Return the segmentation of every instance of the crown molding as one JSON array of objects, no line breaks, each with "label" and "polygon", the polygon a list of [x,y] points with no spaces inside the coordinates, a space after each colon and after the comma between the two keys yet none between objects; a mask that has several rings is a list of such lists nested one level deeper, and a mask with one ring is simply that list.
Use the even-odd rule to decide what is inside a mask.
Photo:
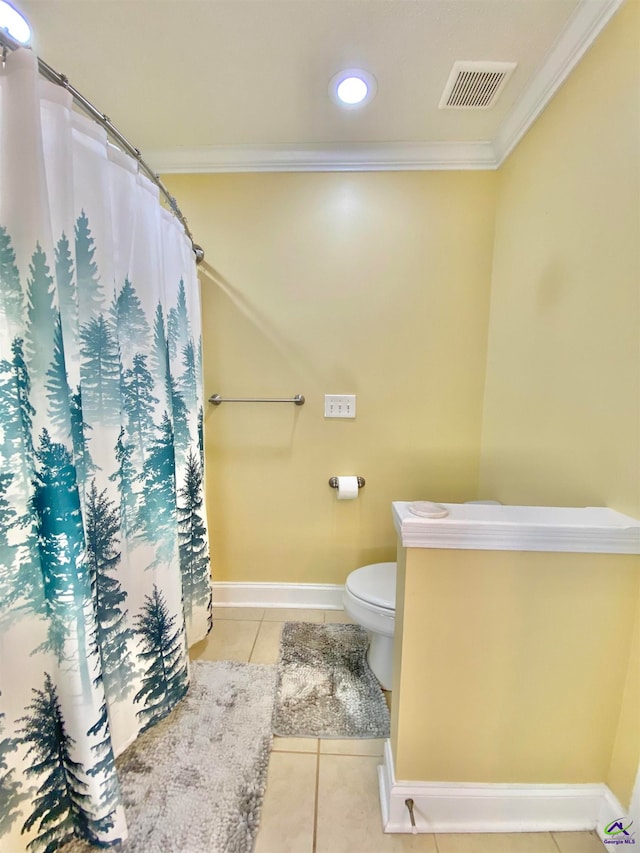
[{"label": "crown molding", "polygon": [[240,145],[208,146],[195,148],[153,149],[145,152],[145,157],[157,172],[166,173],[260,172],[384,171],[494,169],[498,164],[491,142],[433,142],[424,144],[414,143],[356,143],[313,145],[270,145],[256,146]]},{"label": "crown molding", "polygon": [[155,171],[167,174],[178,173],[287,172],[449,170],[493,170],[499,167],[531,126],[624,0],[582,0],[522,96],[507,115],[492,141],[410,143],[402,142],[374,143],[280,144],[258,145],[222,145],[146,150],[145,158]]},{"label": "crown molding", "polygon": [[625,0],[582,0],[574,14],[560,35],[528,87],[503,122],[493,142],[497,157],[497,166],[501,165],[543,110],[602,30]]}]

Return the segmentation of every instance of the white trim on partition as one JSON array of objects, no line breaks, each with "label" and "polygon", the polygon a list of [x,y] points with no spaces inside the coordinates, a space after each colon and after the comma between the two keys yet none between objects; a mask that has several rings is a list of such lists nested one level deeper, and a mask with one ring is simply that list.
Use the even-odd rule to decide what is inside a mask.
[{"label": "white trim on partition", "polygon": [[309,609],[342,609],[342,597],[344,586],[327,584],[224,582],[213,582],[213,602],[215,606],[278,608],[279,607]]},{"label": "white trim on partition", "polygon": [[390,741],[386,740],[384,752],[384,763],[378,768],[380,799],[384,831],[388,833],[411,833],[409,813],[405,801],[412,798],[417,831],[421,833],[583,831],[604,828],[609,813],[614,817],[619,804],[605,784],[551,785],[533,784],[429,782],[396,780]]},{"label": "white trim on partition", "polygon": [[404,547],[417,548],[559,552],[572,553],[640,554],[640,521],[605,507],[552,507],[462,504],[442,503],[446,513],[444,517],[429,518],[414,514],[411,502],[393,501],[392,506],[394,525]]}]

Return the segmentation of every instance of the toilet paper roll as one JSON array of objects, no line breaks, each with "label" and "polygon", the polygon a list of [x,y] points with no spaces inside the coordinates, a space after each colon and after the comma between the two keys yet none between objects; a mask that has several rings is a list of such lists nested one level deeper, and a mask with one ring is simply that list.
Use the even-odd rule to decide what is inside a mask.
[{"label": "toilet paper roll", "polygon": [[358,497],[359,489],[357,476],[338,476],[337,499],[340,500],[352,500]]}]

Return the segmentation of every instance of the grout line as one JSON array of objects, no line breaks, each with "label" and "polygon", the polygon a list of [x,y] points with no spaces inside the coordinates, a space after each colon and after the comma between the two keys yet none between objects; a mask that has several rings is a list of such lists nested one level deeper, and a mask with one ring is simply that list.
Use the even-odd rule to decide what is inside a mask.
[{"label": "grout line", "polygon": [[314,810],[313,833],[312,853],[316,853],[317,837],[318,811],[319,789],[320,750],[320,739],[318,739],[316,749],[316,765],[315,788]]},{"label": "grout line", "polygon": [[553,832],[550,832],[551,837],[559,853],[562,853],[562,851],[558,841],[557,840]]},{"label": "grout line", "polygon": [[319,754],[324,756],[341,757],[346,757],[369,758],[374,758],[381,759],[384,757],[383,754],[362,753],[330,752],[324,751]]},{"label": "grout line", "polygon": [[259,622],[258,625],[252,646],[251,651],[248,658],[247,663],[250,663],[257,641],[257,639],[261,629],[261,622]]},{"label": "grout line", "polygon": [[277,749],[272,748],[271,752],[273,753],[295,755],[313,755],[318,754],[313,752],[304,752],[299,750],[295,750]]}]

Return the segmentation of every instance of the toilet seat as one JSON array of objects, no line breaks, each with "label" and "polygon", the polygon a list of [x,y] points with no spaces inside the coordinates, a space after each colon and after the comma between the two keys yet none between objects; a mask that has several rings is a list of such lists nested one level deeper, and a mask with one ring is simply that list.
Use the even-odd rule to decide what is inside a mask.
[{"label": "toilet seat", "polygon": [[396,562],[383,562],[364,566],[350,573],[345,584],[347,591],[355,598],[369,609],[381,609],[385,611],[389,611],[389,615],[394,615],[396,603]]},{"label": "toilet seat", "polygon": [[396,572],[397,565],[394,561],[363,566],[351,572],[346,581],[343,596],[343,605],[345,610],[357,624],[361,625],[369,634],[370,641],[367,656],[368,664],[383,689],[392,690],[393,644],[395,625]]},{"label": "toilet seat", "polygon": [[395,606],[396,562],[388,562],[368,565],[353,571],[347,578],[343,595],[343,605],[346,612],[369,632],[380,637],[393,638],[395,626]]}]

